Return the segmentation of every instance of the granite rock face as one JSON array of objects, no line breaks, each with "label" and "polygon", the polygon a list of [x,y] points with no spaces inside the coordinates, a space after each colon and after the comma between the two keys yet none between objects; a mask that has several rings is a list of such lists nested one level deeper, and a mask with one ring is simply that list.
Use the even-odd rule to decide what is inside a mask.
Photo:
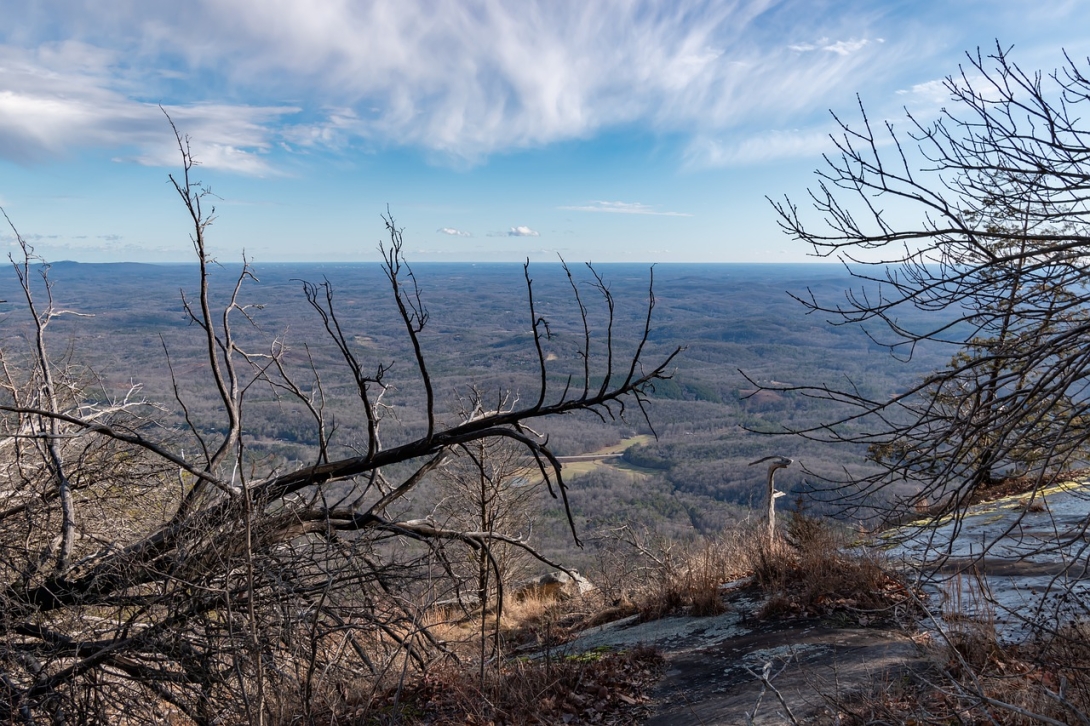
[{"label": "granite rock face", "polygon": [[[1090,567],[1087,562],[1087,527],[1090,520],[1090,482],[1068,481],[1041,488],[1034,493],[1013,494],[990,502],[970,506],[961,516],[919,521],[882,534],[891,561],[903,560],[908,568],[931,575],[927,582],[933,622],[921,622],[922,627],[958,627],[969,619],[994,628],[1001,642],[1018,643],[1033,635],[1039,626],[1078,618],[1090,596]],[[946,614],[956,614],[956,622],[946,622]]]}]

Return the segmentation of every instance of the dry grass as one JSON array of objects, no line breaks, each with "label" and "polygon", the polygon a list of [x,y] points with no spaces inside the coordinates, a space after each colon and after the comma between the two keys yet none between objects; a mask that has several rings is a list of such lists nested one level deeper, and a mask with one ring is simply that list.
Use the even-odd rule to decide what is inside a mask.
[{"label": "dry grass", "polygon": [[947,584],[940,633],[934,639],[924,632],[922,640],[929,642],[931,665],[927,672],[882,685],[871,691],[832,705],[833,723],[848,726],[877,723],[993,724],[997,726],[1027,726],[1039,724],[1090,724],[1090,624],[1074,622],[1022,644],[1005,644],[998,639],[993,612],[972,578],[957,577]]},{"label": "dry grass", "polygon": [[698,616],[712,616],[726,611],[719,585],[746,576],[751,569],[748,529],[737,529],[714,538],[704,538],[697,541],[680,542],[646,531],[638,532],[625,528],[614,535],[602,550],[602,561],[592,578],[598,585],[602,604],[600,612],[588,620],[587,624],[597,624],[637,613],[644,622],[683,612]]},{"label": "dry grass", "polygon": [[558,599],[536,594],[530,594],[516,599],[506,605],[504,615],[500,623],[500,635],[503,648],[509,652],[513,649],[544,648],[555,647],[567,642],[574,631],[582,628],[585,621],[602,606],[597,593],[592,593],[563,599]]},{"label": "dry grass", "polygon": [[[646,691],[658,678],[663,659],[653,649],[639,648],[623,653],[596,652],[580,656],[566,656],[561,647],[599,605],[598,599],[578,597],[561,600],[533,594],[508,600],[498,624],[494,610],[484,614],[482,667],[482,622],[479,611],[451,613],[447,607],[427,610],[423,626],[451,654],[422,671],[405,658],[391,662],[382,681],[347,678],[324,678],[306,697],[299,679],[285,679],[270,699],[271,726],[318,724],[366,726],[392,725],[515,724],[625,724],[637,722],[648,710]],[[540,654],[532,658],[514,656],[520,652]]]},{"label": "dry grass", "polygon": [[827,615],[835,611],[850,613],[856,621],[866,625],[877,620],[892,620],[913,607],[913,596],[902,579],[886,566],[878,553],[863,547],[849,547],[847,534],[830,521],[801,515],[789,516],[785,536],[770,544],[763,526],[747,524],[715,538],[687,544],[625,530],[616,542],[627,548],[618,555],[615,551],[601,568],[602,586],[610,617],[638,613],[645,622],[681,612],[699,616],[714,616],[726,610],[720,585],[750,576],[769,597],[761,617],[782,617]]},{"label": "dry grass", "polygon": [[649,712],[647,690],[657,680],[663,666],[663,659],[654,649],[638,648],[622,653],[594,653],[577,657],[552,657],[498,661],[486,669],[483,676],[462,664],[439,665],[417,679],[392,685],[371,697],[355,700],[349,695],[338,708],[315,711],[308,720],[297,716],[282,723],[340,726],[383,726],[427,724],[431,726],[527,726],[543,724],[630,724],[640,722]]},{"label": "dry grass", "polygon": [[429,632],[464,663],[480,662],[482,631],[486,642],[486,659],[513,655],[562,646],[577,633],[593,625],[608,622],[632,613],[628,610],[605,606],[602,593],[592,590],[583,594],[560,597],[533,590],[526,590],[505,598],[502,614],[498,621],[492,608],[481,617],[480,610],[450,612],[444,609],[434,608],[428,611],[424,623]]},{"label": "dry grass", "polygon": [[913,608],[913,595],[901,578],[886,567],[879,554],[865,547],[849,547],[846,533],[826,521],[802,515],[794,515],[789,519],[786,538],[772,543],[762,536],[751,540],[754,578],[769,595],[760,613],[761,617],[826,616],[835,613],[846,614],[860,624],[868,625],[876,621],[898,621],[905,612]]},{"label": "dry grass", "polygon": [[645,621],[678,613],[709,617],[725,611],[721,584],[748,577],[768,595],[764,616],[805,616],[847,612],[861,624],[889,618],[912,597],[901,582],[886,572],[876,555],[846,547],[845,537],[829,523],[797,515],[789,522],[785,538],[770,546],[762,528],[745,526],[713,539],[681,543],[625,530],[616,542],[610,566],[590,578],[600,586],[589,594],[559,601],[533,593],[508,598],[498,623],[495,612],[478,613],[432,611],[426,624],[432,636],[442,641],[454,657],[421,673],[391,671],[386,683],[357,692],[341,684],[320,700],[329,707],[310,709],[312,723],[347,724],[457,724],[634,723],[645,712],[645,690],[656,680],[661,659],[655,652],[597,653],[579,657],[535,656],[534,660],[511,657],[520,653],[555,654],[579,630],[635,613]]},{"label": "dry grass", "polygon": [[402,702],[426,717],[426,722],[438,726],[469,724],[511,725],[534,724],[633,723],[641,716],[646,716],[647,690],[657,679],[664,661],[656,651],[639,648],[624,653],[594,654],[588,656],[509,661],[497,670],[488,670],[484,683],[458,669],[440,670],[432,674],[402,697]]},{"label": "dry grass", "polygon": [[714,616],[726,611],[719,586],[744,572],[739,566],[739,559],[734,556],[738,548],[731,547],[725,537],[683,550],[681,557],[664,561],[669,563],[660,567],[650,585],[637,595],[636,608],[642,621],[654,620],[682,611],[695,616]]}]

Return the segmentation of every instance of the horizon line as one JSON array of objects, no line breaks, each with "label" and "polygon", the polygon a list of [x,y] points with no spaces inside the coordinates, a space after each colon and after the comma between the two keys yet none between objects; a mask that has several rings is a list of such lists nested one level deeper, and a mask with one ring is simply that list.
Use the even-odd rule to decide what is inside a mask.
[{"label": "horizon line", "polygon": [[[674,265],[768,265],[829,265],[844,266],[841,260],[770,261],[714,261],[689,260],[685,261],[606,261],[602,262],[582,261],[575,263],[564,261],[568,264],[665,266]],[[57,265],[66,264],[89,265],[137,265],[164,266],[197,264],[197,260],[178,260],[142,261],[138,260],[86,261],[64,259],[52,261],[38,261],[39,265]],[[384,264],[381,260],[335,260],[248,260],[249,265],[308,265],[341,264],[361,265]],[[425,265],[523,265],[526,261],[464,260],[426,260],[409,263],[414,266]],[[545,260],[531,261],[531,265],[561,265],[560,261]],[[238,260],[226,261],[216,260],[215,264],[222,266],[242,264]]]}]

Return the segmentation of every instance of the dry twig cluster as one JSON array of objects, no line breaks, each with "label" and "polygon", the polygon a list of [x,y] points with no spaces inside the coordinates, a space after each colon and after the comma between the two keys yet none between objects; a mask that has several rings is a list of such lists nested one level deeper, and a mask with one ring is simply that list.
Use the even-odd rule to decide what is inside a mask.
[{"label": "dry twig cluster", "polygon": [[[472,551],[477,564],[494,574],[497,608],[503,608],[502,574],[496,545],[520,551],[559,569],[503,523],[402,518],[397,505],[456,453],[471,457],[502,440],[519,449],[566,508],[568,495],[557,458],[528,425],[535,419],[587,410],[604,417],[622,416],[628,403],[642,410],[649,387],[666,376],[675,351],[648,365],[644,358],[655,298],[650,294],[642,337],[625,359],[613,335],[613,299],[603,279],[590,272],[608,325],[602,341],[593,329],[581,288],[568,272],[585,335],[578,357],[582,374],[558,386],[549,373],[549,324],[536,308],[529,268],[525,269],[529,325],[539,384],[527,403],[498,396],[493,406],[479,396],[462,413],[442,413],[421,334],[431,317],[404,256],[401,232],[388,217],[384,269],[414,359],[415,382],[424,391],[423,430],[390,442],[383,438],[391,362],[363,359],[339,313],[330,283],[303,283],[303,293],[343,364],[341,371],[291,370],[282,339],[255,351],[238,330],[250,326],[257,311],[243,301],[254,274],[246,263],[223,305],[214,305],[206,237],[214,216],[208,190],[191,177],[195,166],[186,137],[177,134],[183,173],[172,182],[189,216],[198,271],[196,292],[183,296],[184,309],[205,350],[206,391],[218,401],[220,421],[212,427],[198,422],[176,376],[174,403],[188,427],[163,434],[151,407],[134,398],[88,397],[86,384],[52,354],[47,324],[65,311],[54,308],[46,274],[36,285],[37,262],[25,241],[15,266],[32,322],[29,351],[4,350],[0,390],[0,721],[31,724],[46,718],[58,723],[270,722],[293,702],[304,723],[347,702],[348,690],[370,689],[374,694],[439,660],[457,657],[426,628],[427,598],[437,576],[458,583],[459,551]],[[247,403],[259,391],[291,401],[309,416],[313,433],[310,459],[285,470],[266,469],[248,454]],[[345,375],[355,389],[365,436],[344,442],[325,402],[326,380]]]}]

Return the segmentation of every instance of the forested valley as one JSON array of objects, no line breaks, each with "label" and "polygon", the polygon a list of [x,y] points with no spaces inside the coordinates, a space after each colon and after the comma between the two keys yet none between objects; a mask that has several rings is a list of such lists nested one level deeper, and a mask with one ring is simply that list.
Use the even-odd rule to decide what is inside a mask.
[{"label": "forested valley", "polygon": [[[572,510],[582,536],[628,524],[680,539],[716,533],[750,516],[752,507],[764,504],[764,469],[748,464],[768,454],[784,454],[800,464],[781,473],[778,487],[792,495],[786,502],[793,508],[813,479],[866,468],[866,452],[782,435],[785,428],[801,428],[836,418],[835,404],[794,393],[760,389],[819,383],[850,384],[873,396],[892,396],[944,363],[941,346],[920,347],[910,356],[894,354],[861,326],[838,325],[806,312],[793,295],[839,296],[853,282],[844,267],[829,264],[611,265],[594,267],[615,298],[618,313],[613,333],[619,351],[631,352],[639,341],[652,274],[654,302],[648,346],[651,356],[683,346],[667,380],[656,381],[644,414],[633,405],[604,418],[585,411],[540,422],[555,454],[565,458],[610,449],[621,457],[566,463]],[[199,334],[183,312],[182,293],[196,286],[200,274],[194,265],[84,264],[60,262],[47,267],[56,309],[70,311],[51,322],[51,340],[66,347],[64,365],[76,371],[87,393],[105,400],[125,395],[148,403],[164,428],[185,424],[174,402],[173,380],[198,426],[213,429],[225,426],[205,386],[208,361]],[[330,446],[348,449],[365,435],[351,376],[336,377],[338,352],[304,297],[303,281],[328,282],[337,295],[339,316],[360,357],[371,365],[389,365],[385,438],[391,443],[419,434],[424,426],[424,392],[413,369],[413,354],[380,264],[256,264],[244,291],[254,325],[238,329],[252,348],[283,348],[285,364],[331,372],[322,383],[335,428]],[[412,267],[431,320],[420,336],[441,409],[454,418],[475,392],[490,401],[532,393],[538,374],[521,265],[428,263]],[[300,406],[267,387],[255,386],[247,392],[246,457],[267,467],[305,463],[316,432]],[[538,313],[549,322],[548,356],[557,363],[548,383],[557,391],[566,384],[584,335],[568,281],[559,264],[530,265]],[[545,551],[586,567],[594,554],[574,547],[560,503],[541,493],[532,539]],[[11,341],[30,334],[13,273],[3,275],[4,338]],[[239,264],[210,267],[214,290],[224,297],[241,270]],[[438,500],[426,486],[404,503],[417,515],[425,516]],[[814,513],[840,513],[807,495],[804,506]],[[589,270],[573,267],[573,274],[593,280]]]}]

